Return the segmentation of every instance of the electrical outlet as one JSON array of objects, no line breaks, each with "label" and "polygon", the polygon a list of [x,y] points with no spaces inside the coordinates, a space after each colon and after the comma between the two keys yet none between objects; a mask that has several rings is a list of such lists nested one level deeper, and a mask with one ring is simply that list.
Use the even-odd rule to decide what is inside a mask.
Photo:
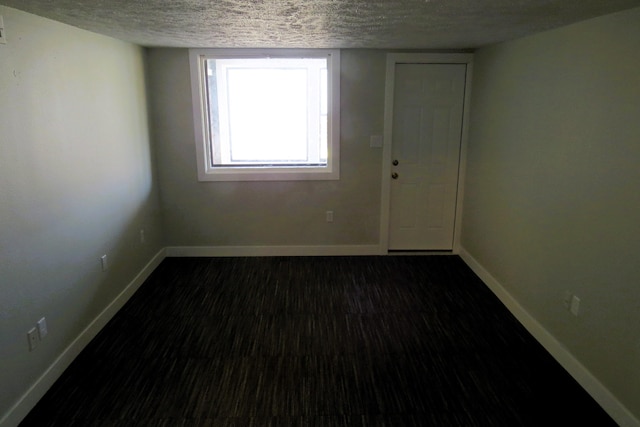
[{"label": "electrical outlet", "polygon": [[579,298],[576,296],[574,294],[571,300],[570,311],[574,316],[578,316],[580,304],[580,298]]},{"label": "electrical outlet", "polygon": [[37,323],[38,330],[40,341],[48,335],[48,330],[46,321],[45,317],[42,317]]},{"label": "electrical outlet", "polygon": [[333,222],[334,217],[333,212],[334,211],[326,211],[326,222],[330,222],[329,223]]},{"label": "electrical outlet", "polygon": [[29,330],[27,334],[29,346],[29,351],[32,351],[37,347],[39,338],[38,337],[38,333],[35,327],[33,327],[33,328]]},{"label": "electrical outlet", "polygon": [[6,38],[5,30],[4,26],[3,19],[2,15],[0,15],[0,44],[5,44],[7,43]]}]

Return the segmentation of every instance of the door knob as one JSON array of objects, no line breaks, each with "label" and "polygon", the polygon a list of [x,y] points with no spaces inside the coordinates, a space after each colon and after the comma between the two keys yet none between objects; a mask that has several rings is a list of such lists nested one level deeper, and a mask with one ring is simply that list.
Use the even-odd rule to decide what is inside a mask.
[{"label": "door knob", "polygon": [[399,174],[395,172],[394,173],[393,172],[391,176],[393,179],[397,179],[399,175],[397,175]]},{"label": "door knob", "polygon": [[397,166],[399,164],[398,160],[393,160],[392,164],[395,166]]}]

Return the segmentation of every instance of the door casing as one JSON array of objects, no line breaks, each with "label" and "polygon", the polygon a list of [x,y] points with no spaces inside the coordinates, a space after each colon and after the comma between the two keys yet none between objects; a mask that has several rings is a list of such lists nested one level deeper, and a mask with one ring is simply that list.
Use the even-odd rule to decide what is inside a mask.
[{"label": "door casing", "polygon": [[469,113],[471,90],[473,55],[469,53],[449,54],[415,53],[389,53],[387,57],[386,72],[384,122],[382,164],[381,204],[380,227],[380,254],[385,255],[389,253],[389,235],[391,172],[391,163],[394,96],[395,72],[396,64],[467,64],[466,84],[463,115],[457,195],[456,214],[454,228],[453,249],[450,253],[459,254],[460,242],[460,230],[464,188],[464,180],[466,152],[467,148]]}]

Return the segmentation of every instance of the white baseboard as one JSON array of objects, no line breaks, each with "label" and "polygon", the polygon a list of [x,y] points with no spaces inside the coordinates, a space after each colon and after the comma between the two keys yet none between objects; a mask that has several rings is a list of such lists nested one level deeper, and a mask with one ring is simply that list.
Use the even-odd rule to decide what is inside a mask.
[{"label": "white baseboard", "polygon": [[93,320],[60,355],[27,391],[0,421],[0,427],[15,427],[20,423],[85,347],[124,305],[161,262],[165,257],[165,249],[161,249],[147,264],[114,300]]},{"label": "white baseboard", "polygon": [[530,314],[516,300],[474,257],[461,247],[459,255],[501,301],[520,322],[535,338],[560,364],[601,406],[621,427],[640,427],[640,421],[581,363],[548,331]]},{"label": "white baseboard", "polygon": [[319,246],[175,246],[166,248],[166,256],[171,257],[242,257],[265,256],[343,256],[376,255],[380,254],[380,245],[321,245]]}]

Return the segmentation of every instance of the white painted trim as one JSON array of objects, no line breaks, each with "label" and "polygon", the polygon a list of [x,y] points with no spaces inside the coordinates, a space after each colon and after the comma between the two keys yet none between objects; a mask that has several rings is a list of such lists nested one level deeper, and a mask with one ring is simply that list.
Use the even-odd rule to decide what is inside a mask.
[{"label": "white painted trim", "polygon": [[388,53],[386,68],[385,95],[384,120],[383,131],[382,175],[381,191],[380,232],[379,238],[380,242],[380,253],[384,254],[388,253],[389,245],[389,229],[390,189],[391,159],[393,116],[395,69],[396,62]]},{"label": "white painted trim", "polygon": [[[198,180],[203,182],[214,181],[288,181],[311,180],[340,180],[340,99],[341,53],[340,49],[271,49],[195,48],[189,50],[192,105],[197,162]],[[244,167],[212,167],[209,163],[211,150],[207,142],[209,138],[206,115],[205,85],[204,60],[212,58],[255,58],[258,57],[283,58],[327,58],[329,96],[328,101],[328,157],[326,166],[288,167],[284,166]]]},{"label": "white painted trim", "polygon": [[473,63],[471,58],[467,64],[465,83],[465,92],[463,112],[463,118],[459,163],[458,182],[455,218],[454,228],[453,249],[453,254],[459,254],[461,247],[460,239],[462,227],[462,219],[464,198],[465,192],[464,192],[466,172],[469,128],[471,107],[471,98],[473,74]]},{"label": "white painted trim", "polygon": [[166,257],[238,257],[269,256],[343,256],[376,255],[380,254],[378,245],[328,245],[324,246],[183,246],[166,247]]},{"label": "white painted trim", "polygon": [[467,71],[465,85],[465,96],[464,103],[460,161],[458,176],[458,185],[456,211],[456,219],[454,227],[454,234],[453,253],[458,253],[459,245],[459,228],[461,223],[463,190],[462,186],[464,177],[463,168],[467,160],[461,156],[466,155],[468,128],[468,119],[470,99],[471,75],[473,54],[444,54],[422,53],[387,53],[385,92],[384,122],[382,164],[381,204],[380,221],[380,237],[379,254],[387,254],[389,246],[389,226],[391,157],[393,117],[395,69],[397,63],[426,64],[467,64]]},{"label": "white painted trim", "polygon": [[6,414],[0,421],[0,427],[16,427],[22,421],[73,361],[89,343],[124,305],[157,267],[165,257],[165,249],[161,249],[120,293],[70,344],[35,382]]},{"label": "white painted trim", "polygon": [[640,427],[640,421],[583,365],[548,331],[528,312],[520,304],[489,271],[484,268],[471,254],[461,247],[459,254],[462,259],[500,300],[507,308],[534,337],[552,356],[600,405],[621,427]]}]

